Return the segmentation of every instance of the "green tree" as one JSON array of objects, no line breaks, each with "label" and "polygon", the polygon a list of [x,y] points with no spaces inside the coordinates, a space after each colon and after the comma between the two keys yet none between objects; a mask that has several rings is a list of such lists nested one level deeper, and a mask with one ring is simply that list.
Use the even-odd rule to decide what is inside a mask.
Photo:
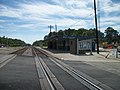
[{"label": "green tree", "polygon": [[33,41],[33,46],[38,46],[42,47],[43,45],[43,40],[39,40],[34,42]]},{"label": "green tree", "polygon": [[116,42],[118,40],[118,36],[119,32],[118,33],[116,29],[115,31],[112,27],[108,27],[105,31],[106,35],[105,38],[108,43]]},{"label": "green tree", "polygon": [[58,35],[63,36],[65,35],[64,32],[65,31],[59,30],[58,33]]},{"label": "green tree", "polygon": [[26,44],[24,41],[17,39],[8,38],[4,36],[2,37],[0,37],[0,44],[2,44],[6,46],[12,46],[10,47],[17,46],[25,46]]},{"label": "green tree", "polygon": [[65,35],[68,36],[75,36],[76,29],[75,31],[75,29],[71,29],[69,28],[65,30],[64,31]]}]

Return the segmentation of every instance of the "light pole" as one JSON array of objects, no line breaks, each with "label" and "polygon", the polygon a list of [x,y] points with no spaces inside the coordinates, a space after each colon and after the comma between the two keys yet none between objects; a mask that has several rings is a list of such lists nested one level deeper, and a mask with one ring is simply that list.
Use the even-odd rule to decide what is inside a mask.
[{"label": "light pole", "polygon": [[55,30],[57,33],[57,24],[55,24]]},{"label": "light pole", "polygon": [[99,54],[99,45],[98,32],[97,24],[97,20],[96,7],[96,0],[94,0],[94,8],[95,18],[95,22],[96,32],[96,36],[97,48],[97,54]]},{"label": "light pole", "polygon": [[51,35],[51,28],[52,28],[54,27],[51,25],[49,26],[48,26],[50,29],[50,37]]}]

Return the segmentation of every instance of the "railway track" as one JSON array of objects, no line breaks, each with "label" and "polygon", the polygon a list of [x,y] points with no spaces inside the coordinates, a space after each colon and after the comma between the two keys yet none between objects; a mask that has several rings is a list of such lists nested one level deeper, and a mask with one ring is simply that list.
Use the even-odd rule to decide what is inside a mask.
[{"label": "railway track", "polygon": [[13,55],[17,56],[15,58],[11,58],[11,61],[5,65],[3,66],[5,67],[0,68],[0,90],[41,90],[41,89],[38,78],[36,70],[35,64],[34,60],[35,61],[33,56],[29,56],[26,54],[29,54],[25,51],[30,51],[31,54],[31,50],[28,50],[30,49],[26,47],[26,48],[19,50],[15,52],[13,53],[15,54],[11,54],[9,55]]},{"label": "railway track", "polygon": [[20,55],[24,53],[28,48],[29,47],[25,47],[23,48],[11,53],[11,54],[15,54]]},{"label": "railway track", "polygon": [[5,56],[1,58],[0,63],[0,68],[1,68],[11,61],[13,59],[17,56],[15,55],[7,55],[9,56]]},{"label": "railway track", "polygon": [[[106,85],[100,82],[77,70],[67,64],[66,64],[57,58],[53,56],[47,52],[45,50],[33,47],[26,47],[24,48],[14,52],[6,59],[2,59],[0,62],[0,68],[7,64],[9,62],[14,58],[16,58],[12,61],[17,62],[17,61],[19,62],[24,63],[25,66],[30,64],[30,60],[29,62],[30,59],[32,64],[33,62],[34,67],[34,74],[37,70],[36,79],[37,77],[39,81],[38,83],[41,88],[40,90],[113,90],[113,89]],[[29,68],[33,69],[33,67],[30,66],[28,69],[29,71]],[[24,69],[20,69],[21,71]],[[31,77],[33,76],[31,73]],[[17,67],[16,65],[15,67]],[[26,72],[25,70],[24,72]],[[20,59],[21,58],[23,59]],[[16,74],[16,71],[15,72]]]},{"label": "railway track", "polygon": [[5,55],[5,56],[1,58],[0,63],[0,68],[1,68],[11,61],[12,60],[18,55],[20,55],[29,48],[26,47],[24,48],[23,48],[11,53],[10,55]]},{"label": "railway track", "polygon": [[[49,82],[50,87],[51,85],[51,90],[63,90],[65,89],[63,84],[59,82],[60,80],[58,81],[55,75],[53,75],[52,70],[52,68],[50,72],[49,65],[48,67],[45,61],[44,56],[46,59],[47,57],[49,61],[51,61],[59,67],[70,75],[74,78],[80,83],[84,86],[88,88],[86,89],[81,89],[84,90],[113,90],[113,89],[105,85],[100,82],[95,80],[81,72],[76,70],[70,66],[62,62],[53,56],[48,53],[47,53],[44,51],[40,49],[34,48],[33,49],[33,50],[35,54],[36,58],[37,56],[36,63],[37,61],[36,66],[36,67],[40,67],[41,66],[43,67],[41,67],[46,77],[48,82]],[[53,82],[53,80],[50,80],[54,77],[59,85],[60,88],[55,87],[57,86],[56,84],[55,86],[56,82]],[[38,71],[37,69],[38,73],[40,73],[39,69]],[[38,61],[40,64],[39,66],[38,65]],[[41,79],[42,74],[40,77]],[[48,90],[50,89],[45,89]],[[41,85],[43,85],[42,83]],[[40,82],[41,84],[41,81]]]},{"label": "railway track", "polygon": [[63,87],[54,75],[50,70],[42,59],[42,58],[39,57],[39,53],[42,53],[40,52],[39,51],[39,50],[35,48],[33,50],[35,57],[35,61],[36,65],[39,78],[40,83],[42,90],[64,90],[64,88]]}]

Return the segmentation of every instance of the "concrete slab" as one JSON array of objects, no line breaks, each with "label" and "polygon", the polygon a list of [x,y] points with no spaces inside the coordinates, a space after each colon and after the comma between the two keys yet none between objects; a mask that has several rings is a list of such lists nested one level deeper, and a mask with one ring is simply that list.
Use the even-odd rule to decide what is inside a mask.
[{"label": "concrete slab", "polygon": [[10,62],[5,66],[0,69],[0,90],[39,90],[41,89],[39,84],[39,80],[37,74],[35,66],[34,59],[33,57],[18,56]]},{"label": "concrete slab", "polygon": [[[117,58],[105,58],[105,56],[109,53],[107,52],[100,52],[100,54],[93,53],[93,55],[75,55],[68,53],[53,53],[49,51],[45,50],[47,52],[57,58],[65,63],[66,63],[71,66],[75,68],[75,69],[80,71],[95,79],[112,88],[115,90],[119,90],[120,86],[120,60],[119,58],[115,59]],[[53,70],[55,69],[57,68],[53,68]]]},{"label": "concrete slab", "polygon": [[106,52],[100,52],[100,54],[98,54],[95,52],[93,52],[93,55],[76,55],[68,53],[53,53],[47,50],[44,50],[47,52],[55,57],[56,57],[62,60],[69,61],[74,61],[74,62],[78,61],[83,62],[87,64],[91,65],[103,70],[108,71],[112,73],[116,74],[120,76],[120,59],[118,58],[105,58],[105,56],[109,53],[105,51]]},{"label": "concrete slab", "polygon": [[22,47],[3,47],[5,48],[0,48],[0,54],[8,54],[18,50],[24,48]]},{"label": "concrete slab", "polygon": [[42,58],[51,71],[55,76],[64,88],[66,90],[90,90],[88,88],[78,81],[65,71],[59,67],[54,63],[50,60],[48,59],[45,58],[47,57],[42,57]]}]

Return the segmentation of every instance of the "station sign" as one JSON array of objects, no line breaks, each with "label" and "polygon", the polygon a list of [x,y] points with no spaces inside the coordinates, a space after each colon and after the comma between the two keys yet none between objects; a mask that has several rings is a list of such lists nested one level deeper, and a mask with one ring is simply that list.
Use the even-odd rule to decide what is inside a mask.
[{"label": "station sign", "polygon": [[79,53],[79,50],[90,50],[92,53],[92,39],[89,39],[85,40],[80,40],[82,41],[77,40],[77,53]]}]

